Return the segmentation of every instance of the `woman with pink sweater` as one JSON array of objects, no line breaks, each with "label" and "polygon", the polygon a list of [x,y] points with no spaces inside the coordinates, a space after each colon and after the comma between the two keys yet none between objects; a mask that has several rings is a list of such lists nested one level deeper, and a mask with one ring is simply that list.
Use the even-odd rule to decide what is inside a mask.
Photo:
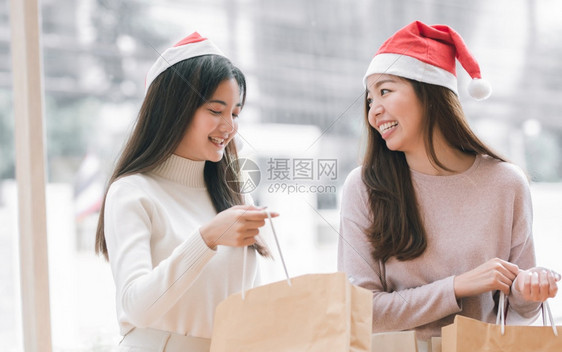
[{"label": "woman with pink sweater", "polygon": [[495,322],[499,290],[507,295],[511,309],[521,316],[531,318],[538,315],[540,302],[556,295],[559,275],[549,270],[536,267],[532,233],[532,206],[527,177],[518,167],[506,161],[478,139],[467,124],[458,97],[455,67],[455,57],[474,80],[469,85],[469,94],[477,99],[486,99],[491,91],[489,85],[481,79],[480,70],[458,33],[444,25],[428,26],[420,22],[413,22],[397,32],[383,44],[371,62],[365,76],[368,143],[363,165],[352,171],[345,182],[342,200],[338,268],[348,274],[352,283],[373,290],[373,332],[415,329],[419,340],[441,335],[441,327],[452,323],[457,313],[487,322]]}]

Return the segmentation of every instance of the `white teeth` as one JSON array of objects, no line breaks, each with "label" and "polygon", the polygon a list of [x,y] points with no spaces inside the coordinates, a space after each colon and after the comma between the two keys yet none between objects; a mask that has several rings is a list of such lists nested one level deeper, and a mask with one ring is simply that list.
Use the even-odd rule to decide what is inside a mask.
[{"label": "white teeth", "polygon": [[224,143],[225,139],[221,139],[213,137],[209,137],[211,141],[215,143],[220,144]]},{"label": "white teeth", "polygon": [[379,128],[380,132],[384,132],[389,129],[398,125],[398,122],[388,122],[379,126]]}]

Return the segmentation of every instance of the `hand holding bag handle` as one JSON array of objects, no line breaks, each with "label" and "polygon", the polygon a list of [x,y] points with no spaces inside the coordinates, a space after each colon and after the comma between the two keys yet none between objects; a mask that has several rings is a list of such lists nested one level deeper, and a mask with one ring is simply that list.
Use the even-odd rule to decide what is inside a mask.
[{"label": "hand holding bag handle", "polygon": [[[496,325],[500,324],[501,330],[501,335],[504,335],[505,331],[505,321],[507,314],[507,299],[504,293],[500,292],[497,317],[496,321]],[[541,303],[542,309],[543,326],[547,326],[547,316],[555,336],[558,336],[558,332],[548,303],[549,302],[545,301]]]},{"label": "hand holding bag handle", "polygon": [[228,297],[216,306],[210,352],[270,352],[299,351],[321,352],[328,351],[346,351],[371,352],[372,313],[372,291],[351,284],[343,272],[303,275],[291,278],[288,274],[270,214],[268,215],[287,279],[263,285],[250,289],[242,285],[242,292]]},{"label": "hand holding bag handle", "polygon": [[[291,282],[284,259],[282,253],[278,239],[269,210],[265,209],[266,213],[267,214],[272,231],[280,257],[289,286],[291,286]],[[246,292],[245,285],[246,272],[247,260],[247,246],[244,247],[243,262],[242,285],[242,289],[241,293],[243,301],[245,298],[245,290]]]}]

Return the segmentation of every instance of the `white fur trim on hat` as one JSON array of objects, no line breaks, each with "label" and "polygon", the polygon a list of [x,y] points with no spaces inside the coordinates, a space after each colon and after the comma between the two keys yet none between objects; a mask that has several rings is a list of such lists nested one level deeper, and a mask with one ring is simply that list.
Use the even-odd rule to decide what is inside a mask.
[{"label": "white fur trim on hat", "polygon": [[152,66],[146,76],[146,91],[157,76],[173,65],[181,61],[195,57],[212,54],[216,55],[225,56],[223,52],[209,40],[206,39],[202,41],[170,48],[163,52]]},{"label": "white fur trim on hat", "polygon": [[383,53],[375,56],[372,60],[363,79],[363,83],[366,88],[367,77],[374,74],[388,74],[407,78],[426,83],[443,86],[450,89],[458,96],[457,83],[456,77],[451,73],[434,65],[428,64],[410,56],[387,53]]}]

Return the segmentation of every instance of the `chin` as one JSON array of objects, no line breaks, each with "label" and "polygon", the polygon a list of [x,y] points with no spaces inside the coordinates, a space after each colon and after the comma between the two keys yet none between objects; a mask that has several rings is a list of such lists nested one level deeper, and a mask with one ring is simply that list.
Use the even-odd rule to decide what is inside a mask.
[{"label": "chin", "polygon": [[389,150],[394,151],[403,151],[400,144],[398,143],[394,143],[387,141],[386,140],[386,145]]},{"label": "chin", "polygon": [[217,154],[209,158],[207,158],[207,160],[213,162],[217,162],[221,161],[224,155],[224,153],[219,153],[221,154]]},{"label": "chin", "polygon": [[397,151],[397,149],[390,144],[386,143],[387,150],[388,149],[391,151]]}]

